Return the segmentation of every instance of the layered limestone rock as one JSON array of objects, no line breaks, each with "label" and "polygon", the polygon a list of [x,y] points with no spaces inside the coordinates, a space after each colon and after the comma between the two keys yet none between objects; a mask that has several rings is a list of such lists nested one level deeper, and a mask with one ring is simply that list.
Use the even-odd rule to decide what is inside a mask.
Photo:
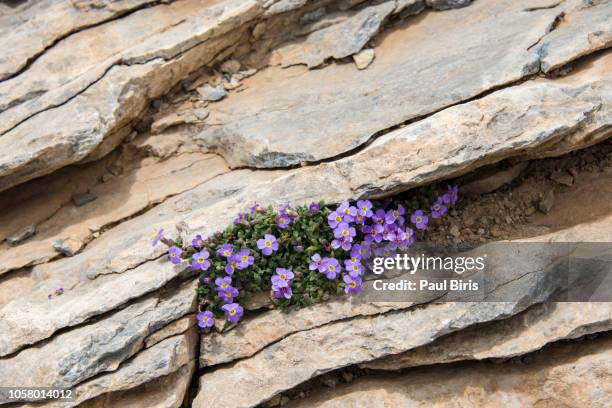
[{"label": "layered limestone rock", "polygon": [[588,334],[612,330],[612,305],[605,303],[553,303],[534,306],[525,312],[511,318],[476,328],[464,330],[444,337],[430,344],[399,355],[393,355],[362,365],[366,368],[392,370],[410,367],[421,366],[467,360],[480,360],[496,358],[509,358],[526,354],[540,349],[549,343],[561,340],[578,338]]},{"label": "layered limestone rock", "polygon": [[412,370],[402,375],[380,375],[355,381],[351,384],[322,392],[299,403],[288,405],[293,407],[324,408],[352,407],[379,408],[392,406],[411,407],[440,407],[454,405],[469,407],[497,406],[501,404],[513,406],[585,406],[602,408],[608,406],[612,390],[609,379],[612,375],[612,342],[609,336],[598,340],[561,345],[529,357],[523,364],[508,364],[476,363],[436,366]]},{"label": "layered limestone rock", "polygon": [[[584,19],[606,20],[594,15],[609,14],[612,6],[609,2],[593,7],[576,10],[569,4],[561,3],[556,7],[526,11],[533,1],[479,1],[468,7],[457,10],[425,13],[414,25],[411,20],[390,30],[376,44],[376,61],[362,72],[352,64],[335,64],[313,71],[298,67],[288,69],[270,68],[245,82],[248,87],[238,98],[229,98],[212,106],[207,124],[198,135],[204,144],[220,152],[232,167],[282,167],[323,160],[346,154],[367,142],[380,132],[405,122],[425,116],[539,72],[543,50],[557,50],[556,64],[567,63],[596,49],[592,44],[581,43],[577,38],[590,36],[594,32],[610,34],[610,29],[585,24]],[[281,63],[288,64],[307,59],[310,65],[321,61],[319,52],[333,40],[345,44],[346,33],[339,28],[332,32],[335,36],[328,38],[327,32],[341,24],[355,24],[358,28],[359,13],[351,19],[314,33],[309,36],[325,36],[325,41],[316,37],[312,42],[300,40],[280,48]],[[554,37],[555,31],[545,35],[559,14],[563,14],[572,38]],[[585,17],[573,19],[575,12]],[[445,143],[434,138],[429,143]],[[348,53],[338,48],[339,56]],[[543,42],[538,48],[532,46],[539,41]],[[371,9],[376,16],[381,12]],[[576,52],[580,47],[585,53]]]}]

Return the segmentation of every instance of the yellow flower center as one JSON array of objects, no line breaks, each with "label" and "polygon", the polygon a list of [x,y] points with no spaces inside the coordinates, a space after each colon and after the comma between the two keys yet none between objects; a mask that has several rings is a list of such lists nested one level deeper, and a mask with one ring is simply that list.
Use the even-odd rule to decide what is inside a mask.
[{"label": "yellow flower center", "polygon": [[349,285],[351,288],[355,288],[356,287],[356,283],[352,281],[352,282],[349,283]]},{"label": "yellow flower center", "polygon": [[203,245],[203,241],[201,240],[196,241],[198,242],[198,245],[202,246]]},{"label": "yellow flower center", "polygon": [[335,271],[335,267],[332,265],[330,265],[329,268],[330,271]]},{"label": "yellow flower center", "polygon": [[286,279],[286,275],[282,274],[280,274],[279,277],[281,280],[285,280]]},{"label": "yellow flower center", "polygon": [[393,211],[394,218],[395,216],[397,218],[399,216],[399,212],[397,211]]},{"label": "yellow flower center", "polygon": [[230,298],[232,297],[232,294],[230,292],[226,292],[225,295],[225,297]]},{"label": "yellow flower center", "polygon": [[336,216],[335,220],[338,222],[339,222],[343,219],[339,216]]},{"label": "yellow flower center", "polygon": [[205,316],[205,317],[202,318],[202,321],[206,323],[209,321],[209,318]]},{"label": "yellow flower center", "polygon": [[235,315],[236,312],[235,309],[231,309],[229,312],[230,315]]},{"label": "yellow flower center", "polygon": [[266,241],[265,245],[268,247],[272,247],[270,246],[272,245],[270,241]]},{"label": "yellow flower center", "polygon": [[245,262],[246,262],[248,258],[245,254],[243,257],[242,255],[242,261]]},{"label": "yellow flower center", "polygon": [[230,255],[230,251],[229,250],[225,250],[223,253],[225,254],[223,255],[229,256]]},{"label": "yellow flower center", "polygon": [[365,211],[367,211],[368,207],[367,209],[367,206],[362,206],[362,210]]},{"label": "yellow flower center", "polygon": [[202,257],[200,257],[197,259],[198,263],[202,263],[204,262],[204,258]]},{"label": "yellow flower center", "polygon": [[422,220],[422,218],[420,217],[416,217],[417,224],[418,222],[419,224]]},{"label": "yellow flower center", "polygon": [[224,283],[223,282],[221,286],[223,289],[227,288],[228,284],[225,282]]},{"label": "yellow flower center", "polygon": [[342,234],[345,236],[348,236],[349,235],[349,231],[347,230],[343,230]]},{"label": "yellow flower center", "polygon": [[175,257],[175,252],[170,252],[170,256],[173,257]]}]

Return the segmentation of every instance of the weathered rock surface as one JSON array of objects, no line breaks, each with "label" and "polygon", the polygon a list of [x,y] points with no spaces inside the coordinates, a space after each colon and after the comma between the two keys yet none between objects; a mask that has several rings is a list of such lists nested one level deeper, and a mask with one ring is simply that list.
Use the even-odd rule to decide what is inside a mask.
[{"label": "weathered rock surface", "polygon": [[443,337],[429,345],[415,349],[403,354],[390,356],[365,364],[366,368],[391,370],[409,367],[429,365],[465,360],[480,360],[494,358],[508,358],[525,354],[538,350],[547,344],[566,339],[575,339],[591,333],[604,332],[612,330],[612,306],[608,303],[553,303],[551,304],[537,305],[516,316],[473,329],[468,329]]},{"label": "weathered rock surface", "polygon": [[314,408],[359,407],[369,408],[396,407],[438,407],[451,406],[474,407],[517,406],[547,406],[606,407],[612,394],[612,388],[609,379],[612,375],[612,342],[609,336],[597,340],[560,345],[544,352],[533,355],[523,364],[494,364],[481,362],[465,364],[446,365],[417,369],[401,375],[382,375],[358,380],[349,385],[321,392],[319,395],[289,406]]},{"label": "weathered rock surface", "polygon": [[[85,204],[79,208],[74,207],[71,202],[64,203],[54,211],[48,214],[38,226],[36,236],[14,248],[0,246],[0,274],[26,266],[46,262],[58,256],[58,252],[64,253],[61,243],[80,242],[82,245],[71,246],[79,249],[94,238],[93,233],[107,226],[127,218],[171,196],[188,190],[229,170],[222,159],[215,155],[198,153],[184,153],[170,160],[150,163],[145,160],[141,165],[124,171],[123,177],[113,179],[106,183],[97,182],[90,190],[90,194],[95,194],[96,200]],[[28,222],[32,214],[21,207],[8,208],[1,218],[7,220],[7,225],[0,227],[0,231],[8,231],[15,226]],[[68,248],[68,253],[75,252]]]},{"label": "weathered rock surface", "polygon": [[[8,386],[26,386],[23,382],[25,377],[31,386],[42,384],[57,387],[72,387],[100,373],[115,371],[123,361],[130,358],[143,348],[146,337],[166,325],[195,310],[195,282],[183,285],[172,293],[158,295],[134,304],[94,323],[63,333],[44,343],[24,350],[11,357],[0,360],[0,381]],[[67,293],[48,302],[58,302],[64,298],[69,298],[71,294]]]},{"label": "weathered rock surface", "polygon": [[[290,43],[276,50],[277,57],[282,67],[286,67],[298,64],[304,64],[311,68],[321,65],[329,58],[340,59],[358,53],[379,30],[386,17],[395,9],[396,5],[392,0],[351,13],[344,19],[320,30],[315,31],[296,43]],[[333,19],[338,17],[332,16],[327,16]]]},{"label": "weathered rock surface", "polygon": [[[398,124],[426,115],[539,72],[540,55],[534,48],[527,50],[543,36],[558,14],[566,10],[564,4],[534,12],[524,12],[533,3],[526,1],[479,1],[468,7],[451,11],[426,13],[417,24],[406,24],[395,28],[381,39],[375,48],[377,59],[367,70],[359,71],[351,64],[333,64],[322,69],[311,71],[298,67],[287,69],[269,68],[250,80],[239,98],[229,98],[212,106],[207,126],[203,128],[199,136],[204,144],[220,152],[232,167],[279,167],[319,161],[344,154],[364,144],[375,134]],[[567,10],[567,26],[576,31],[591,30],[579,23],[575,28],[572,22],[572,11]],[[571,47],[563,41],[555,41],[549,48]],[[304,55],[307,45],[297,44],[301,51],[295,54]],[[566,63],[578,56],[570,52]],[[444,144],[434,136],[430,142]]]},{"label": "weathered rock surface", "polygon": [[[192,372],[195,365],[195,354],[199,340],[199,335],[193,327],[188,333],[168,338],[150,348],[144,350],[125,362],[115,371],[101,375],[80,384],[74,388],[75,401],[42,405],[46,407],[67,407],[76,406],[110,392],[115,393],[132,389],[178,372],[185,367]],[[185,394],[183,390],[180,400],[182,401]],[[171,395],[171,390],[165,390]],[[181,392],[177,390],[177,395]]]},{"label": "weathered rock surface", "polygon": [[[269,5],[260,0],[224,0],[204,5],[198,0],[186,0],[139,10],[125,17],[74,34],[59,42],[39,57],[22,73],[0,83],[0,191],[12,186],[85,159],[89,160],[101,157],[117,146],[129,130],[130,123],[141,115],[150,100],[164,94],[181,79],[197,69],[212,62],[221,51],[236,43],[247,28],[247,23],[263,15]],[[74,61],[74,49],[91,50]]]}]

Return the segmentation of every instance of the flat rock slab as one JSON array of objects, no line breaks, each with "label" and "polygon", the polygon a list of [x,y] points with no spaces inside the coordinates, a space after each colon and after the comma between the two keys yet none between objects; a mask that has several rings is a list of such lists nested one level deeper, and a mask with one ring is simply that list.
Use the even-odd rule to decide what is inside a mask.
[{"label": "flat rock slab", "polygon": [[[72,387],[100,373],[115,371],[121,363],[134,355],[144,347],[146,337],[161,328],[195,310],[196,300],[195,290],[196,282],[183,285],[171,293],[154,296],[134,304],[94,323],[63,333],[44,343],[24,350],[11,357],[0,360],[0,382],[9,386],[26,386],[23,381],[25,375],[30,386],[43,384],[54,387]],[[59,297],[48,302],[58,301]]]},{"label": "flat rock slab", "polygon": [[362,365],[366,368],[390,370],[468,360],[481,360],[495,358],[509,358],[526,354],[538,350],[546,345],[560,340],[573,339],[590,334],[609,331],[612,327],[612,305],[608,303],[565,303],[561,302],[534,306],[525,312],[513,317],[472,329],[467,329],[444,337],[430,344],[399,355],[394,355]]},{"label": "flat rock slab", "polygon": [[[245,82],[248,88],[235,98],[229,98],[212,106],[207,121],[199,136],[204,144],[220,152],[232,167],[282,167],[318,161],[344,154],[364,144],[377,133],[397,125],[469,99],[493,88],[503,86],[539,72],[541,54],[533,45],[543,37],[558,15],[565,11],[566,4],[531,12],[525,11],[533,2],[512,0],[494,1],[484,0],[463,9],[426,13],[415,22],[409,20],[382,36],[375,49],[376,63],[361,72],[352,64],[333,64],[322,69],[310,71],[301,67],[285,69],[268,68]],[[574,23],[569,9],[566,18],[568,29],[588,35],[593,31],[583,23]],[[579,44],[544,37],[550,51],[565,47],[580,48]],[[565,63],[593,49],[587,46],[584,53],[567,52]],[[435,136],[429,143],[439,142]]]},{"label": "flat rock slab", "polygon": [[522,407],[541,406],[571,406],[604,408],[609,405],[612,389],[609,379],[612,375],[612,340],[608,337],[599,339],[560,345],[526,359],[524,364],[512,364],[472,363],[436,366],[412,370],[405,374],[378,375],[357,380],[350,385],[337,387],[288,406],[295,408],[323,408],[358,407],[369,408],[398,407],[443,407],[450,406],[473,407],[518,406]]}]

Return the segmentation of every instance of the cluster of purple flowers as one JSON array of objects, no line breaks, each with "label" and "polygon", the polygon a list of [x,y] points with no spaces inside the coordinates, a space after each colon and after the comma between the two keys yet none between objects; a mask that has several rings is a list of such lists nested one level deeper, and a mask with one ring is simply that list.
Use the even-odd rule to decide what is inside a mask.
[{"label": "cluster of purple flowers", "polygon": [[57,288],[52,294],[48,294],[47,298],[50,300],[55,296],[60,296],[64,293],[64,289],[62,288]]},{"label": "cluster of purple flowers", "polygon": [[274,293],[275,298],[279,299],[284,298],[289,300],[292,296],[291,282],[294,277],[294,274],[291,270],[283,268],[276,268],[276,273],[271,277],[272,289]]},{"label": "cluster of purple flowers", "polygon": [[[357,293],[361,291],[362,277],[364,270],[362,263],[362,256],[366,254],[362,249],[362,245],[356,244],[351,247],[351,258],[344,260],[344,268],[346,272],[343,275],[343,280],[345,283],[345,293]],[[338,260],[330,257],[323,258],[317,253],[311,257],[311,262],[309,266],[309,270],[315,270],[324,275],[330,280],[335,280],[342,272],[342,266]]]}]

